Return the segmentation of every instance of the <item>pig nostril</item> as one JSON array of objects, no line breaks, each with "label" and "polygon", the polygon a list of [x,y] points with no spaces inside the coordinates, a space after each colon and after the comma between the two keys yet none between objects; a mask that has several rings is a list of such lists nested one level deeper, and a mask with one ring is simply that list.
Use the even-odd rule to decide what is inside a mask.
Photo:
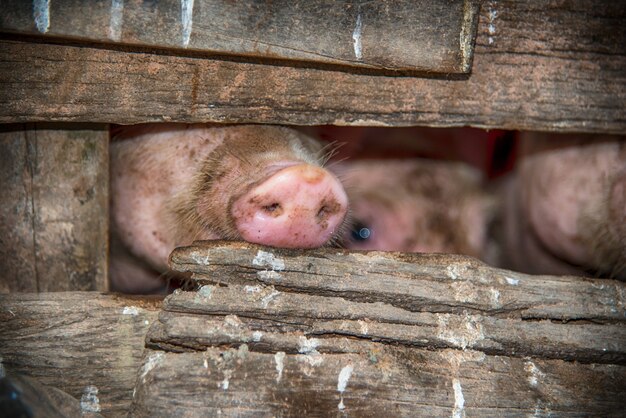
[{"label": "pig nostril", "polygon": [[327,217],[329,212],[329,208],[325,205],[323,205],[319,210],[316,216],[317,216],[318,219],[323,219]]},{"label": "pig nostril", "polygon": [[262,210],[273,216],[279,216],[282,212],[282,208],[280,204],[278,203],[271,203],[273,204],[262,206]]}]

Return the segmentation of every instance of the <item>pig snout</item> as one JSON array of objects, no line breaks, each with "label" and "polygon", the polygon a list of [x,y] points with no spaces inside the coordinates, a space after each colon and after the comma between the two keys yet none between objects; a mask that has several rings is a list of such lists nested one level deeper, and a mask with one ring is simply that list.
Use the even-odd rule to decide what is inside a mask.
[{"label": "pig snout", "polygon": [[281,169],[253,187],[236,199],[232,205],[231,212],[236,228],[244,240],[254,243],[287,248],[313,248],[323,246],[335,235],[342,224],[347,213],[348,201],[345,191],[335,176],[322,168],[306,164],[298,164]]}]

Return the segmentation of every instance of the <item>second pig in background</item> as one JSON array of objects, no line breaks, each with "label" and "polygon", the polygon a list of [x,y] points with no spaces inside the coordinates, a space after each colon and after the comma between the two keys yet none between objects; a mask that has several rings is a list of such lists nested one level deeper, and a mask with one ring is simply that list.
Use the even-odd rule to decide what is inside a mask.
[{"label": "second pig in background", "polygon": [[417,252],[451,252],[474,256],[494,265],[534,274],[581,275],[626,279],[626,141],[624,137],[575,134],[553,134],[506,132],[488,132],[470,128],[458,129],[402,128],[397,129],[317,127],[317,136],[347,142],[338,152],[341,162],[331,166],[343,181],[351,203],[350,226],[341,242],[348,248]]}]

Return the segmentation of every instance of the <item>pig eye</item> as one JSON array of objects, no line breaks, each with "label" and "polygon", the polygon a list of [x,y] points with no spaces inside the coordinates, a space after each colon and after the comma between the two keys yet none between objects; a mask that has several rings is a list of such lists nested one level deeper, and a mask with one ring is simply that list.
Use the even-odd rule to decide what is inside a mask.
[{"label": "pig eye", "polygon": [[362,242],[368,240],[371,236],[371,229],[363,223],[358,221],[352,226],[351,233],[351,237],[353,241],[358,242]]}]

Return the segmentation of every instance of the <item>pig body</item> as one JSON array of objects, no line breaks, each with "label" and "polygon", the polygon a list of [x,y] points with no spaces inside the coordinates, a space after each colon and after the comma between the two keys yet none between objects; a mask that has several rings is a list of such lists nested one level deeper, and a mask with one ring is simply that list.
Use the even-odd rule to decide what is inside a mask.
[{"label": "pig body", "polygon": [[522,157],[514,177],[506,189],[504,201],[504,248],[509,267],[521,271],[540,274],[589,274],[626,280],[626,143],[623,138],[580,135],[563,135],[532,133],[522,133],[520,139]]},{"label": "pig body", "polygon": [[294,248],[311,248],[321,246],[332,240],[343,222],[347,208],[347,198],[338,180],[322,167],[322,146],[311,138],[286,127],[244,125],[223,127],[161,124],[138,126],[122,129],[111,143],[111,275],[113,289],[128,292],[147,292],[163,286],[154,273],[166,272],[169,253],[177,246],[186,245],[197,239],[240,239],[272,246]]},{"label": "pig body", "polygon": [[497,212],[496,200],[482,189],[482,177],[479,171],[463,163],[416,159],[397,160],[364,160],[342,163],[335,168],[345,187],[349,197],[351,210],[349,226],[344,233],[342,243],[346,248],[355,249],[413,252],[441,252],[466,254],[493,262],[497,254],[492,252],[488,238],[488,226]]}]

